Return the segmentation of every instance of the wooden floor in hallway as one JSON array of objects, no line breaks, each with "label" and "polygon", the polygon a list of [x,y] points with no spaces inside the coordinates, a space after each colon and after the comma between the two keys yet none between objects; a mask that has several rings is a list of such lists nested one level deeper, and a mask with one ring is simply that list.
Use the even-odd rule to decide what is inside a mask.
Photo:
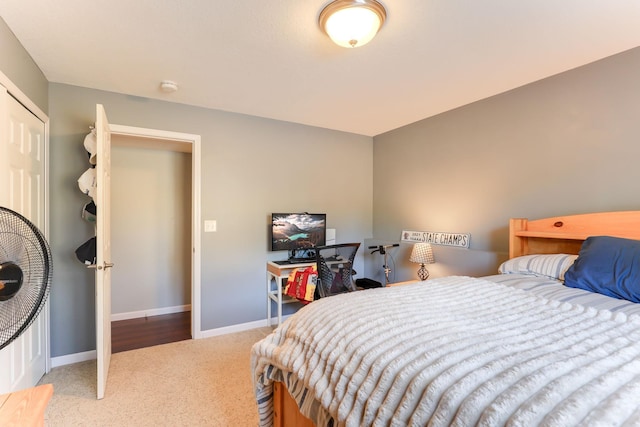
[{"label": "wooden floor in hallway", "polygon": [[117,321],[112,322],[112,353],[120,352],[162,344],[191,339],[191,311],[186,312]]}]

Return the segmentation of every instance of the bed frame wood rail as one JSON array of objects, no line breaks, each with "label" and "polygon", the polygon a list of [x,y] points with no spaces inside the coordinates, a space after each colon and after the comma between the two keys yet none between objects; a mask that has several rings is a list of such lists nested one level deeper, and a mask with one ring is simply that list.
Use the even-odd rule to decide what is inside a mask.
[{"label": "bed frame wood rail", "polygon": [[531,221],[523,218],[510,219],[509,248],[509,258],[530,254],[563,253],[578,254],[583,241],[590,236],[598,236],[603,235],[640,240],[640,211],[618,211],[554,217]]},{"label": "bed frame wood rail", "polygon": [[296,402],[290,394],[282,382],[274,382],[273,394],[274,406],[273,427],[315,427],[314,423],[300,412]]}]

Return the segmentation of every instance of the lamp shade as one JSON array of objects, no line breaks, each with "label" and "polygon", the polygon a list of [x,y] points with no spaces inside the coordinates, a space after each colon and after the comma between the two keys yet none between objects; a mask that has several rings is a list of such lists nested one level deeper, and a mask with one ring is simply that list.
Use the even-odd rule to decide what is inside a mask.
[{"label": "lamp shade", "polygon": [[423,264],[430,264],[435,262],[433,252],[430,243],[416,243],[413,247],[412,252],[409,259],[411,262]]},{"label": "lamp shade", "polygon": [[383,6],[375,0],[335,0],[324,8],[321,13],[319,19],[320,26],[335,43],[343,47],[359,47],[364,45],[373,39],[382,25],[386,17],[386,12]]}]

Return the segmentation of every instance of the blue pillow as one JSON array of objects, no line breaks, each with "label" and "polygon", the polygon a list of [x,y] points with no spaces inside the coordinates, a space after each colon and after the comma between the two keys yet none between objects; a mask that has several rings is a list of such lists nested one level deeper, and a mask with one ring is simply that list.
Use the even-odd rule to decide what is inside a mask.
[{"label": "blue pillow", "polygon": [[582,246],[577,259],[565,274],[565,286],[582,289],[595,292],[615,298],[628,300],[634,302],[640,302],[640,241],[606,236],[587,237]]}]

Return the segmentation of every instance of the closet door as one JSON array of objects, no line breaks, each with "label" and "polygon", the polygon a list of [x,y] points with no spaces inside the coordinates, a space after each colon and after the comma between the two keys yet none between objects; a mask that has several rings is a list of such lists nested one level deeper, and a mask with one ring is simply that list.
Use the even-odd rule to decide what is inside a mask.
[{"label": "closet door", "polygon": [[[46,159],[45,124],[11,96],[4,87],[0,85],[0,205],[21,213],[44,232],[45,222],[45,189]],[[31,326],[21,335],[9,345],[0,351],[0,394],[35,386],[46,371],[47,337],[46,331],[48,311],[48,307],[41,311]]]},{"label": "closet door", "polygon": [[111,136],[110,127],[103,106],[98,103],[96,110],[97,161],[96,168],[97,185],[96,216],[96,240],[97,244],[96,257],[96,339],[97,361],[97,398],[102,399],[105,393],[111,355],[111,269],[112,265],[111,250],[111,211],[110,207],[111,201]]}]

